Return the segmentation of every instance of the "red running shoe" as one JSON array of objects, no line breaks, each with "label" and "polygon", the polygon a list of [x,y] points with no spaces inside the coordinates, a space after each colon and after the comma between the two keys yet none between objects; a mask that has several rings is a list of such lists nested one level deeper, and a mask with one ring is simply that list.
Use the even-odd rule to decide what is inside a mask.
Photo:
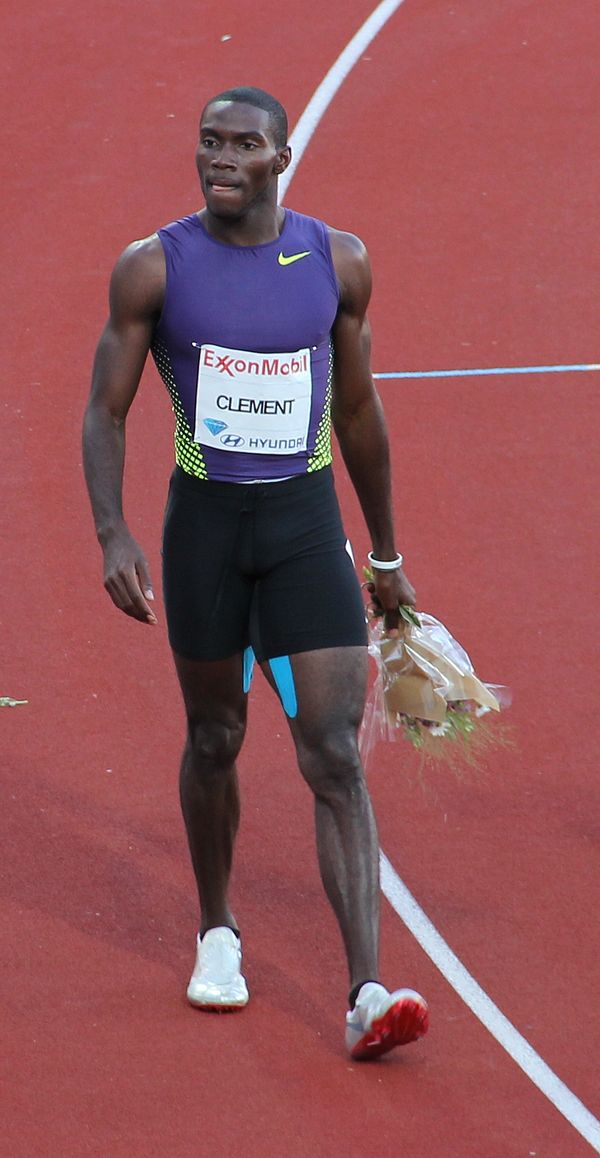
[{"label": "red running shoe", "polygon": [[397,1046],[415,1041],[427,1032],[429,1015],[427,1003],[419,993],[410,989],[400,989],[390,993],[380,984],[368,981],[360,989],[354,1009],[348,1012],[346,1018],[346,1044],[351,1056],[357,1060],[366,1060],[380,1056]]}]

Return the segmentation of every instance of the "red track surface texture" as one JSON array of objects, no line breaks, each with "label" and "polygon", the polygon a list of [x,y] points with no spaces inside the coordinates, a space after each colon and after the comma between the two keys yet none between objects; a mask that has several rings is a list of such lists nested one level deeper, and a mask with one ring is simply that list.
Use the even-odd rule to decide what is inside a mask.
[{"label": "red track surface texture", "polygon": [[[35,0],[11,11],[4,150],[5,262],[2,510],[2,694],[29,700],[28,706],[0,711],[5,838],[2,875],[5,1107],[1,1152],[9,1156],[101,1155],[152,1158],[375,1155],[423,1158],[578,1158],[592,1151],[482,1028],[388,908],[383,913],[383,978],[389,984],[421,988],[432,1005],[429,1037],[372,1068],[349,1062],[342,1047],[346,981],[339,938],[322,893],[314,860],[310,799],[299,781],[280,709],[260,680],[253,690],[250,737],[241,762],[244,814],[234,886],[253,1000],[245,1014],[224,1019],[195,1013],[184,1002],[198,916],[177,805],[176,771],[184,723],[163,628],[148,630],[117,615],[104,594],[80,468],[79,431],[93,348],[103,321],[109,268],[125,243],[198,206],[192,155],[199,106],[215,89],[249,81],[278,92],[295,122],[324,73],[370,11],[370,3],[234,5],[230,0],[45,5]],[[380,746],[371,780],[384,849],[439,929],[486,991],[571,1089],[598,1115],[599,842],[597,773],[598,481],[594,455],[598,376],[584,374],[383,384],[392,435],[399,534],[423,608],[438,614],[473,654],[482,677],[513,685],[518,752],[493,756],[486,779],[456,784],[439,774],[424,795],[404,749]],[[322,122],[293,181],[287,203],[363,235],[375,265],[375,370],[598,362],[597,303],[590,290],[598,281],[598,13],[596,0],[406,1],[354,69]],[[150,370],[130,422],[126,509],[159,577],[159,525],[171,459],[170,406]],[[368,547],[355,502],[340,468],[339,487],[359,555]]]}]

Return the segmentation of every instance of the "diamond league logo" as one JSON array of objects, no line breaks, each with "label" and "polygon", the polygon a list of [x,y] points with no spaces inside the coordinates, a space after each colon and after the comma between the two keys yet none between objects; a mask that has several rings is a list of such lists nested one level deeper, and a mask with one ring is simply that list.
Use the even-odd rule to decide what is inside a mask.
[{"label": "diamond league logo", "polygon": [[221,420],[207,418],[203,420],[205,425],[213,436],[217,437],[219,433],[227,428],[227,423]]}]

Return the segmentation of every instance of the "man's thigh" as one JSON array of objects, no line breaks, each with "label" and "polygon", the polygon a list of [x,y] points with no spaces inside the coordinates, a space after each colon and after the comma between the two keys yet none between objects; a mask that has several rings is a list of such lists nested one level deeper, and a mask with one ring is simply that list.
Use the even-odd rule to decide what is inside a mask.
[{"label": "man's thigh", "polygon": [[240,653],[223,660],[205,661],[190,660],[174,652],[173,656],[188,719],[191,725],[201,726],[205,730],[239,727],[245,725],[247,710],[247,697],[243,685],[243,658]]},{"label": "man's thigh", "polygon": [[271,663],[267,660],[261,665],[267,680],[278,693],[289,718],[289,723],[295,742],[304,746],[323,745],[338,737],[354,741],[363,716],[367,689],[368,652],[364,646],[323,649],[296,654]]},{"label": "man's thigh", "polygon": [[252,605],[251,640],[259,660],[331,648],[366,645],[365,611],[360,586],[348,548],[331,471],[324,470],[264,488],[265,494],[257,513],[255,542],[260,571]]},{"label": "man's thigh", "polygon": [[236,487],[204,483],[175,471],[171,481],[163,532],[163,590],[170,645],[174,653],[194,661],[216,661],[243,651],[248,644],[249,619],[254,583],[243,574],[239,564],[248,530],[248,516],[242,509],[243,497]]},{"label": "man's thigh", "polygon": [[299,724],[305,725],[307,721],[319,721],[322,729],[346,726],[357,729],[361,722],[364,710],[367,686],[368,653],[365,646],[354,646],[319,650],[290,656],[290,660],[296,688]]}]

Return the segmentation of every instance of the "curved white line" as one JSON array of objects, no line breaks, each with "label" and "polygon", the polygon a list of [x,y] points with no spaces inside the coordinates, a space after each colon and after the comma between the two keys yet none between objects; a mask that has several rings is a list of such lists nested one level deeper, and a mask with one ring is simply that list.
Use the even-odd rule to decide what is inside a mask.
[{"label": "curved white line", "polygon": [[383,0],[363,24],[344,49],[315,91],[291,134],[289,142],[292,148],[292,162],[281,178],[279,184],[279,197],[282,204],[291,180],[309,142],[325,112],[349,73],[357,62],[359,58],[396,10],[400,7],[404,0]]},{"label": "curved white line", "polygon": [[529,1078],[591,1146],[600,1154],[600,1123],[543,1060],[493,1002],[450,948],[396,872],[384,853],[380,849],[381,888],[385,896],[426,953],[465,1003]]},{"label": "curved white line", "polygon": [[[600,1154],[600,1123],[557,1076],[501,1012],[462,964],[439,933],[396,872],[384,853],[380,849],[381,886],[385,896],[421,946],[459,996],[535,1085],[596,1152]],[[314,93],[290,137],[293,153],[292,162],[280,181],[280,197],[282,201],[305,150],[327,108],[360,56],[404,0],[383,0],[347,45]]]}]

